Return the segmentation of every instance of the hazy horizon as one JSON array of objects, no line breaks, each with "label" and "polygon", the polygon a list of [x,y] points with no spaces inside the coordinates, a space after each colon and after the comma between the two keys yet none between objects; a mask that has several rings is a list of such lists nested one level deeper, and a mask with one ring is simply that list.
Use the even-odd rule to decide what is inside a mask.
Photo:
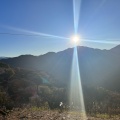
[{"label": "hazy horizon", "polygon": [[[7,57],[9,58],[12,57],[10,58],[14,57],[18,57],[22,55],[28,55],[39,56],[44,55],[48,53],[56,53],[64,51],[70,48],[70,49],[74,49],[74,47],[70,47],[68,48],[62,49],[58,51],[49,51],[44,53],[38,54],[27,53],[19,54],[15,56],[11,56],[11,55],[8,56],[0,55],[0,57]],[[97,48],[86,46],[80,46],[80,45],[77,47],[85,47],[93,49],[97,49],[104,50],[109,50],[117,46],[119,45],[115,45],[115,46],[108,49],[103,49]]]}]

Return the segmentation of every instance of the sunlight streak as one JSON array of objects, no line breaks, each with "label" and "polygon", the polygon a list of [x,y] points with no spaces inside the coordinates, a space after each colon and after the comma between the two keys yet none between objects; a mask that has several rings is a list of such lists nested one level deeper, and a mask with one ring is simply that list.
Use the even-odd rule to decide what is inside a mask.
[{"label": "sunlight streak", "polygon": [[99,1],[101,2],[99,5],[95,11],[94,9],[94,11],[91,15],[89,19],[88,19],[86,24],[85,25],[83,29],[87,29],[88,25],[90,25],[93,20],[94,22],[95,17],[100,10],[101,8],[102,10],[102,8],[107,1],[108,0],[103,0]]},{"label": "sunlight streak", "polygon": [[95,43],[108,44],[113,44],[117,45],[120,44],[120,41],[118,40],[106,39],[107,40],[102,39],[104,40],[96,39],[92,40],[94,39],[81,39],[82,42],[91,42]]},{"label": "sunlight streak", "polygon": [[[79,65],[78,56],[77,49],[77,45],[76,43],[74,47],[73,58],[72,65],[71,76],[70,97],[69,99],[70,111],[75,111],[73,112],[78,113],[79,117],[83,120],[87,120],[87,118],[85,108],[83,94],[81,80]],[[81,0],[73,0],[73,5],[74,21],[74,34],[77,35],[78,33],[78,28],[80,13],[81,4]],[[74,36],[74,39],[73,39],[75,43],[80,40],[79,39],[79,38]]]},{"label": "sunlight streak", "polygon": [[[6,27],[8,29],[21,32],[23,33],[15,33],[1,32],[0,35],[11,35],[18,36],[16,35],[21,36],[38,36],[39,37],[40,36],[48,38],[54,38],[67,40],[71,40],[71,37],[66,37],[53,35],[39,32],[32,31],[18,28],[6,26],[3,27]],[[108,44],[113,44],[117,45],[120,44],[120,39],[106,39],[102,38],[104,39],[101,39],[97,38],[99,39],[84,38],[80,37],[80,42],[82,45],[82,42],[91,42],[95,43]],[[79,44],[80,43],[76,44],[79,45]]]},{"label": "sunlight streak", "polygon": [[80,13],[81,3],[81,0],[73,0],[73,8],[74,22],[74,31],[76,35],[78,31],[79,18],[80,16],[79,17]]},{"label": "sunlight streak", "polygon": [[[18,34],[21,35],[34,36],[41,36],[45,37],[52,38],[62,39],[69,40],[70,38],[63,37],[49,34],[38,32],[27,30],[18,28],[10,27],[7,26],[7,28],[15,31],[24,32],[23,34]],[[25,34],[26,33],[28,34]]]},{"label": "sunlight streak", "polygon": [[72,66],[71,75],[71,79],[70,94],[70,102],[69,100],[70,110],[72,111],[79,114],[80,118],[82,118],[82,120],[86,120],[87,119],[86,114],[84,103],[83,93],[82,88],[81,79],[79,65],[78,56],[77,47],[74,47],[73,57]]},{"label": "sunlight streak", "polygon": [[26,30],[25,32],[32,33],[30,34],[41,36],[52,38],[64,39],[69,40],[69,38],[58,36],[49,34],[37,32],[31,31]]}]

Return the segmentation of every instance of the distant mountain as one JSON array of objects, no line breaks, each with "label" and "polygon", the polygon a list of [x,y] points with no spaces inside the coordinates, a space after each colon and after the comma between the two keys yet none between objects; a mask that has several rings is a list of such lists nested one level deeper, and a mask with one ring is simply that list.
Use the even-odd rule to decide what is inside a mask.
[{"label": "distant mountain", "polygon": [[120,45],[119,45],[115,47],[110,50],[111,52],[118,53],[120,54]]},{"label": "distant mountain", "polygon": [[[50,75],[42,71],[31,70],[18,68],[13,68],[7,64],[0,62],[0,106],[6,106],[6,108],[10,109],[16,106],[17,107],[25,103],[26,104],[31,103],[30,99],[33,98],[35,98],[37,95],[37,98],[40,97],[40,103],[42,99],[42,103],[47,100],[49,99],[49,103],[50,103],[50,99],[51,101],[55,100],[57,95],[55,94],[54,94],[48,98],[49,91],[56,92],[60,92],[60,89],[55,87],[54,80]],[[47,98],[45,96],[46,94]],[[52,98],[53,100],[51,100]]]},{"label": "distant mountain", "polygon": [[[119,88],[120,82],[120,45],[108,50],[104,50],[96,49],[80,46],[77,47],[78,52],[79,66],[80,67],[82,84],[84,84],[90,86],[101,86],[108,89],[116,91],[120,91],[120,86]],[[58,84],[62,85],[66,85],[69,83],[71,75],[72,64],[73,54],[73,48],[70,48],[56,53],[52,52],[50,52],[46,54],[38,56],[28,55],[22,55],[18,57],[11,58],[0,60],[14,67],[26,68],[29,69],[38,70],[42,70],[52,75],[56,80]]]},{"label": "distant mountain", "polygon": [[8,59],[8,57],[0,57],[0,61],[2,59]]}]

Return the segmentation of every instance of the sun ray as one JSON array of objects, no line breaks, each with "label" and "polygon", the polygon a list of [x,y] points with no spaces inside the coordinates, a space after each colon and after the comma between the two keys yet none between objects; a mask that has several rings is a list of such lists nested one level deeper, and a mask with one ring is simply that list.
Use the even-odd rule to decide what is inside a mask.
[{"label": "sun ray", "polygon": [[[63,39],[68,40],[71,38],[68,38],[60,36],[48,34],[39,32],[32,31],[24,29],[18,28],[7,26],[5,26],[6,28],[12,30],[21,32],[23,33],[18,34],[19,35],[33,36],[41,36],[51,38]],[[13,35],[17,35],[17,32],[16,34],[13,34]],[[12,32],[11,34],[12,35]]]},{"label": "sun ray", "polygon": [[96,39],[81,39],[82,42],[90,42],[95,43],[108,44],[113,44],[117,45],[120,44],[120,41],[118,40],[106,39],[107,40],[103,39],[104,40]]},{"label": "sun ray", "polygon": [[95,11],[94,9],[94,11],[91,15],[89,19],[88,19],[86,24],[85,25],[83,29],[87,29],[88,25],[90,25],[90,24],[95,18],[95,17],[97,14],[107,1],[108,0],[101,0],[99,5]]},{"label": "sun ray", "polygon": [[[58,39],[69,40],[70,42],[71,38],[72,37],[66,37],[53,35],[39,32],[32,31],[24,29],[18,28],[7,26],[2,26],[4,27],[11,30],[15,31],[15,33],[4,32],[0,32],[0,35],[9,35],[13,36],[11,35],[15,36],[19,35],[17,36],[30,36],[28,37],[32,36],[36,36],[39,37],[40,36],[48,38],[57,38]],[[120,39],[106,39],[102,38],[104,39],[95,38],[91,39],[92,38],[84,38],[80,37],[80,43],[81,43],[84,42],[100,43],[103,44],[112,44],[116,45],[120,44]],[[79,43],[77,44],[78,46],[79,44]],[[21,33],[18,33],[19,32]]]},{"label": "sun ray", "polygon": [[79,17],[80,13],[81,3],[81,0],[73,0],[73,8],[74,22],[74,31],[76,35],[78,31],[79,18],[80,16]]},{"label": "sun ray", "polygon": [[74,47],[73,56],[72,66],[71,73],[71,81],[70,92],[70,96],[69,100],[70,110],[73,111],[79,115],[79,118],[80,116],[82,120],[86,120],[87,119],[86,114],[84,103],[83,93],[82,88],[81,79],[79,65],[78,56],[77,47]]},{"label": "sun ray", "polygon": [[[74,112],[79,114],[79,117],[83,118],[81,119],[83,120],[87,120],[85,108],[83,94],[82,90],[81,79],[79,65],[78,57],[77,48],[77,44],[75,44],[74,49],[73,56],[73,60],[71,72],[71,80],[70,95],[69,101],[70,101],[70,107],[71,109],[69,110],[76,111]],[[74,34],[75,34],[73,38],[73,39],[75,43],[80,40],[79,39],[79,38],[75,36],[78,34],[78,28],[80,13],[81,4],[81,0],[73,0],[73,5],[74,21]]]}]

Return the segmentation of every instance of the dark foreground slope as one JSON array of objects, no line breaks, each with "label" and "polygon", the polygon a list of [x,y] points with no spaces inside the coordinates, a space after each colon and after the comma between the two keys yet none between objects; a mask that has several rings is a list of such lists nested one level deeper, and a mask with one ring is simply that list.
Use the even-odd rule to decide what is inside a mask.
[{"label": "dark foreground slope", "polygon": [[[77,47],[78,53],[79,65],[80,67],[82,83],[85,84],[93,86],[101,86],[111,90],[118,91],[120,91],[120,86],[119,88],[120,82],[120,46],[115,46],[117,47],[110,49],[112,50],[104,50],[96,49],[85,47],[79,46],[81,47]],[[71,75],[72,64],[73,54],[73,48],[72,48],[56,53],[52,52],[39,56],[26,55],[22,55],[18,57],[1,60],[1,61],[11,65],[11,66],[16,67],[31,69],[36,70],[42,70],[50,74],[56,79],[58,84],[61,85],[65,85],[69,83]]]},{"label": "dark foreground slope", "polygon": [[[27,69],[15,68],[10,67],[8,64],[2,63],[0,61],[0,108],[4,106],[8,109],[12,109],[14,107],[18,107],[20,108],[25,105],[36,106],[41,108],[50,109],[60,108],[59,105],[61,101],[64,103],[64,109],[67,110],[69,109],[69,90],[66,86],[65,84],[61,87],[57,87],[59,86],[55,83],[58,83],[53,77],[45,72],[41,71],[31,70]],[[102,87],[95,86],[93,87],[89,86],[86,84],[84,84],[83,87],[84,100],[85,104],[86,112],[92,114],[102,113],[101,114],[107,113],[110,115],[115,115],[120,114],[120,107],[119,109],[120,103],[120,96],[119,92],[116,92],[108,90]]]}]

